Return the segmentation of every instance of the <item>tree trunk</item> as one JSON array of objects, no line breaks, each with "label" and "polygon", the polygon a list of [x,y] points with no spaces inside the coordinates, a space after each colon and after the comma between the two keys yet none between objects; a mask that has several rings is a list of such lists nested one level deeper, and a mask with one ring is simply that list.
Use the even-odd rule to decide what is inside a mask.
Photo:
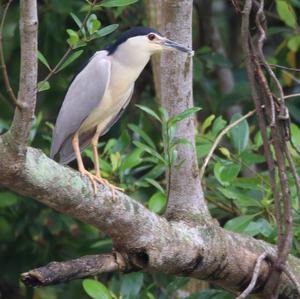
[{"label": "tree trunk", "polygon": [[[166,215],[169,219],[179,217],[184,214],[200,214],[208,218],[208,212],[200,182],[198,164],[196,156],[195,143],[195,133],[194,118],[191,117],[178,123],[176,135],[177,138],[184,138],[190,142],[191,146],[181,145],[177,146],[178,154],[178,162],[180,166],[172,166],[167,173],[168,188],[169,192],[168,205]],[[162,103],[168,112],[170,117],[178,114],[193,106],[192,77],[192,59],[186,54],[171,51],[162,54],[161,61],[161,97]],[[193,0],[176,1],[172,0],[167,0],[162,3],[161,11],[162,15],[160,31],[169,38],[192,48],[192,18]]]}]

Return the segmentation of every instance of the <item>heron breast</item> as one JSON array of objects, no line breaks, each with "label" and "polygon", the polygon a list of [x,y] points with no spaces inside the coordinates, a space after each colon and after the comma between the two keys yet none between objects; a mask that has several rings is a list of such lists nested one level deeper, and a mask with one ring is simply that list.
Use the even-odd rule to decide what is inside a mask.
[{"label": "heron breast", "polygon": [[109,88],[105,93],[102,100],[100,101],[98,106],[94,109],[84,121],[80,127],[79,133],[85,132],[97,126],[101,126],[103,131],[115,116],[116,117],[119,112],[125,105],[131,93],[132,87],[121,96],[113,96],[113,95]]}]

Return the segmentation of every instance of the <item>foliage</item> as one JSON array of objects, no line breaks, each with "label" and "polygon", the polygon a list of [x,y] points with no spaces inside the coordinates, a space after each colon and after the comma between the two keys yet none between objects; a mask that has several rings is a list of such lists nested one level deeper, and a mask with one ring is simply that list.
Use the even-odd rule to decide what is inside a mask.
[{"label": "foliage", "polygon": [[[85,16],[92,4],[87,1],[50,0],[39,2],[39,102],[31,136],[31,145],[42,149],[45,153],[49,153],[53,125],[64,94],[73,76],[93,53],[109,44],[121,32],[127,27],[145,24],[145,12],[142,1],[132,0],[105,0],[96,6],[84,24]],[[200,109],[194,108],[172,118],[154,100],[153,84],[149,79],[151,73],[148,67],[138,81],[133,102],[122,119],[101,141],[99,148],[101,154],[100,161],[102,175],[125,189],[127,193],[144,204],[154,213],[163,213],[167,202],[165,172],[167,168],[183,162],[177,160],[176,146],[180,144],[189,145],[185,140],[175,138],[176,124]],[[273,199],[263,153],[261,136],[258,131],[255,118],[250,118],[232,129],[218,147],[207,167],[203,184],[211,213],[226,229],[256,237],[272,243],[276,243],[276,231]],[[0,189],[0,258],[1,269],[0,286],[4,280],[13,288],[19,288],[18,277],[20,273],[53,260],[65,260],[83,255],[108,252],[112,246],[108,236],[88,225],[83,224],[65,215],[59,214],[27,198],[23,198],[4,189]],[[200,124],[196,133],[197,156],[201,166],[219,133],[229,124],[239,118],[241,114],[228,115],[228,108],[233,105],[242,106],[244,113],[252,109],[246,76],[239,47],[232,37],[236,27],[236,17],[230,4],[220,0],[215,0],[224,12],[217,20],[229,54],[229,59],[215,52],[201,41],[199,35],[195,35],[194,40],[197,50],[194,60],[194,83],[195,105],[204,108],[197,114]],[[21,287],[21,292],[27,299],[72,298],[180,298],[179,291],[186,288],[188,279],[161,274],[131,273],[124,275],[114,274],[100,277],[101,282],[91,279],[60,286],[32,290]],[[300,8],[300,0],[276,0],[276,5],[269,8],[269,42],[267,46],[268,61],[274,65],[283,65],[290,68],[299,68],[299,26],[296,21]],[[18,3],[14,3],[9,12],[4,31],[4,49],[13,90],[17,91],[19,66]],[[288,94],[299,93],[299,73],[289,69],[273,68]],[[0,85],[0,134],[8,129],[13,113],[1,80]],[[216,78],[216,71],[220,66],[230,68],[235,78],[235,88],[228,94],[223,94]],[[291,127],[294,143],[300,148],[300,107],[296,100],[290,99],[289,104],[293,122]],[[295,221],[293,254],[300,256],[300,220],[295,187],[292,193]],[[214,298],[234,298],[228,293],[213,288],[187,297],[191,299]],[[86,149],[85,162],[91,166],[91,149]],[[295,150],[291,149],[298,169],[300,165],[300,159]],[[55,67],[69,48],[71,52],[59,65]],[[54,75],[47,78],[50,71]]]}]

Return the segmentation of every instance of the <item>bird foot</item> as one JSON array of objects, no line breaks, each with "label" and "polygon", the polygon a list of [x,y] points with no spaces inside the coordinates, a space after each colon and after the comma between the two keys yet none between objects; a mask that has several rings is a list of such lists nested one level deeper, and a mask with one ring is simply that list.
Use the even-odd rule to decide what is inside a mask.
[{"label": "bird foot", "polygon": [[80,172],[82,175],[86,175],[90,180],[93,186],[93,190],[95,195],[97,192],[97,182],[98,182],[109,187],[111,190],[114,199],[115,195],[115,191],[117,190],[118,191],[124,192],[124,189],[113,185],[114,184],[109,183],[108,180],[102,178],[102,177],[91,174],[90,172],[85,169],[84,170],[80,170]]}]

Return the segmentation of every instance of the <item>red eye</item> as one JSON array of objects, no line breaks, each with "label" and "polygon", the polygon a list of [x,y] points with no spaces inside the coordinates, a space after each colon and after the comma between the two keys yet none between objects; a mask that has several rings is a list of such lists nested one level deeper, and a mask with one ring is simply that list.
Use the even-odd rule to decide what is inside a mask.
[{"label": "red eye", "polygon": [[155,34],[151,33],[148,35],[148,39],[151,41],[155,39]]}]

